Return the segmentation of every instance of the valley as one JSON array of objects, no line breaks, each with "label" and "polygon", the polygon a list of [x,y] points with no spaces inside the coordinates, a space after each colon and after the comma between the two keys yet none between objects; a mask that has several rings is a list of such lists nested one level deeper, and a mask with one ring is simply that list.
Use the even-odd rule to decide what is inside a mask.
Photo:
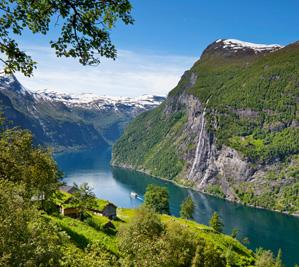
[{"label": "valley", "polygon": [[23,87],[14,75],[2,75],[0,78],[0,110],[5,118],[7,127],[17,126],[21,128],[30,130],[33,134],[35,144],[46,146],[51,146],[55,151],[74,150],[89,148],[96,146],[110,146],[122,133],[124,128],[130,120],[142,112],[149,110],[157,106],[164,101],[165,97],[147,95],[133,98],[125,97],[103,97],[90,94],[75,96],[68,95],[46,90],[35,92],[29,90]]},{"label": "valley", "polygon": [[225,40],[219,39],[207,47],[200,58],[191,69],[185,72],[177,86],[169,94],[166,101],[154,110],[141,114],[127,127],[124,134],[113,147],[112,165],[138,170],[157,177],[165,178],[201,191],[244,204],[276,210],[297,215],[299,211],[299,183],[298,172],[299,134],[298,121],[299,71],[298,67],[299,43],[294,43],[284,47],[276,45],[259,45],[233,40]]},{"label": "valley", "polygon": [[299,64],[298,17],[299,1],[229,1],[168,1],[107,0],[25,1],[1,0],[0,5],[0,267],[253,267],[299,267]]},{"label": "valley", "polygon": [[65,176],[64,181],[71,186],[74,183],[81,184],[85,182],[92,186],[97,197],[103,199],[107,199],[115,204],[120,208],[135,209],[144,203],[138,199],[129,197],[131,192],[136,192],[139,196],[144,196],[146,188],[149,184],[154,184],[159,186],[166,187],[169,193],[170,213],[174,216],[179,217],[180,206],[182,202],[187,196],[191,197],[195,204],[194,219],[197,222],[204,225],[208,225],[210,217],[214,211],[218,212],[224,223],[224,233],[230,235],[235,227],[239,231],[237,239],[241,241],[248,237],[249,242],[244,245],[254,251],[257,247],[269,248],[275,255],[281,247],[284,264],[287,266],[293,267],[299,260],[297,250],[297,241],[299,237],[299,219],[295,217],[265,210],[249,207],[224,200],[220,198],[211,196],[186,188],[180,187],[172,183],[165,180],[158,179],[148,175],[128,169],[110,167],[111,153],[111,148],[105,149],[101,147],[83,151],[59,153],[54,156],[60,169],[64,172]]}]

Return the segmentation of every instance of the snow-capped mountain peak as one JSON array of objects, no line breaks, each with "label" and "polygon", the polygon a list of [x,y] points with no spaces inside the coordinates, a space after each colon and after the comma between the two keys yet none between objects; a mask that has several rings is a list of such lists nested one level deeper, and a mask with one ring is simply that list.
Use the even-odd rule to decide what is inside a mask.
[{"label": "snow-capped mountain peak", "polygon": [[212,55],[213,56],[218,56],[226,58],[241,58],[253,56],[257,56],[265,54],[274,52],[283,48],[283,46],[276,44],[259,44],[247,42],[235,39],[218,39],[207,47],[202,54],[201,59],[208,58]]},{"label": "snow-capped mountain peak", "polygon": [[2,72],[4,71],[0,71],[0,90],[7,89],[12,90],[12,89],[17,93],[21,93],[19,94],[25,95],[28,90],[23,86],[20,83],[15,76],[11,74],[6,74]]},{"label": "snow-capped mountain peak", "polygon": [[241,50],[245,48],[249,48],[254,50],[258,52],[270,51],[277,50],[283,48],[283,46],[276,44],[269,44],[271,45],[263,44],[259,44],[241,41],[242,40],[232,39],[219,39],[215,42],[217,43],[222,42],[223,44],[223,48],[227,48],[228,47],[237,50]]}]

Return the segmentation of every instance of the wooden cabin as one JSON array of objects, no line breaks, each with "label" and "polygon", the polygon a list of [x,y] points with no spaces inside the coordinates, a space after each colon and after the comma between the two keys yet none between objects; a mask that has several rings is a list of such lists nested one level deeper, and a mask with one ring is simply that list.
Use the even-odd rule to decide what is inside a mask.
[{"label": "wooden cabin", "polygon": [[[74,191],[75,193],[77,189],[71,186],[61,186],[60,188],[59,186],[60,195],[56,199],[57,208],[59,208],[60,213],[63,215],[68,216],[74,218],[78,218],[79,216],[79,208],[72,205],[73,195]],[[96,201],[96,205],[87,209],[89,211],[93,212],[95,215],[104,216],[112,220],[116,218],[117,216],[116,212],[117,208],[117,206],[110,202],[106,200],[97,199]]]},{"label": "wooden cabin", "polygon": [[116,209],[117,211],[117,206],[112,203],[108,202],[107,203],[107,204],[100,209],[98,208],[90,208],[89,210],[93,212],[93,213],[97,215],[104,216],[112,220],[115,219],[116,219],[117,215]]}]

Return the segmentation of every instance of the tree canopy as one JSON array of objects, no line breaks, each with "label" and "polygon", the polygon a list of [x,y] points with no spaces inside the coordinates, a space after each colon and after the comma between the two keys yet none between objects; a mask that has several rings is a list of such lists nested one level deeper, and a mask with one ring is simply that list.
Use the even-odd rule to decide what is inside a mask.
[{"label": "tree canopy", "polygon": [[144,196],[144,205],[148,208],[152,209],[154,212],[161,213],[169,214],[169,196],[168,192],[166,188],[151,184],[147,186],[145,195]]},{"label": "tree canopy", "polygon": [[57,39],[50,41],[50,45],[55,51],[58,57],[69,57],[78,58],[80,63],[84,65],[94,65],[100,63],[100,57],[105,57],[115,59],[117,54],[116,48],[112,43],[110,37],[110,32],[117,22],[121,21],[126,24],[133,24],[133,19],[131,13],[132,6],[128,0],[79,0],[36,0],[38,1],[26,0],[15,1],[13,0],[0,0],[0,50],[1,56],[0,60],[4,65],[4,73],[10,73],[20,71],[27,76],[32,75],[33,70],[36,66],[36,62],[25,52],[20,48],[16,39],[26,30],[44,35],[53,29],[58,33]]},{"label": "tree canopy", "polygon": [[64,235],[58,231],[54,225],[41,216],[41,213],[30,199],[26,198],[26,191],[24,186],[7,180],[0,179],[0,252],[0,266],[59,266],[59,260],[63,255],[60,247]]},{"label": "tree canopy", "polygon": [[185,219],[193,219],[193,214],[195,206],[194,205],[192,198],[190,196],[188,197],[187,197],[181,205],[180,214],[181,217]]},{"label": "tree canopy", "polygon": [[195,236],[187,229],[181,225],[174,223],[166,226],[161,220],[160,215],[156,214],[150,209],[143,207],[139,209],[137,214],[133,220],[127,225],[121,228],[118,234],[120,250],[125,256],[122,262],[123,266],[150,266],[154,267],[167,266],[190,266],[195,250]]},{"label": "tree canopy", "polygon": [[209,222],[209,225],[216,231],[221,233],[223,230],[223,226],[224,226],[222,221],[219,216],[217,212],[214,212]]},{"label": "tree canopy", "polygon": [[25,187],[25,191],[28,198],[35,197],[46,199],[56,190],[59,184],[59,178],[61,177],[61,173],[58,168],[49,150],[42,148],[35,147],[32,142],[32,136],[30,132],[13,128],[0,132],[0,179],[8,180],[17,184],[21,184]]},{"label": "tree canopy", "polygon": [[81,220],[82,218],[83,213],[87,211],[89,207],[90,208],[96,205],[96,198],[92,188],[87,184],[89,183],[83,183],[80,185],[76,185],[78,184],[74,183],[75,192],[73,194],[71,201],[72,204],[79,209],[80,216]]}]

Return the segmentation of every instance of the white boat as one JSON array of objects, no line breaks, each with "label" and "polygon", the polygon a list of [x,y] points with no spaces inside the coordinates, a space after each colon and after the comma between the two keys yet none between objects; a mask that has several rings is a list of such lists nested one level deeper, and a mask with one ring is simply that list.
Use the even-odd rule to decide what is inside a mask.
[{"label": "white boat", "polygon": [[139,195],[135,192],[131,192],[130,195],[131,198],[137,198],[138,196]]}]

